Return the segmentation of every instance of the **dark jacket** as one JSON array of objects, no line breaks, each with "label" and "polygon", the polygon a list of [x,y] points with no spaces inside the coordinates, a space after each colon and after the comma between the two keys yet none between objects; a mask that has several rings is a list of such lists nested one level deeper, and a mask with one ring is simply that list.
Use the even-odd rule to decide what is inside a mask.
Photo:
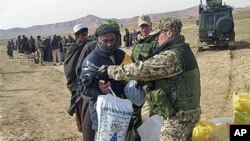
[{"label": "dark jacket", "polygon": [[51,49],[54,50],[56,50],[60,48],[60,41],[58,37],[53,37],[50,44],[51,45]]},{"label": "dark jacket", "polygon": [[88,42],[85,46],[83,50],[82,48],[82,50],[79,57],[76,67],[76,74],[78,78],[79,78],[81,71],[81,66],[83,61],[85,57],[93,51],[97,44],[97,42],[95,41],[91,42]]},{"label": "dark jacket", "polygon": [[12,55],[13,53],[13,45],[10,43],[8,43],[7,46],[7,53],[8,55]]},{"label": "dark jacket", "polygon": [[[125,53],[125,52],[117,48],[113,53],[114,54],[107,54],[101,50],[99,46],[97,45],[93,51],[86,57],[82,63],[82,68],[88,68],[87,62],[89,61],[90,62],[94,64],[95,66],[100,67],[103,65],[108,65],[106,66],[113,65],[118,65],[122,64],[124,58],[126,54]],[[89,110],[91,114],[92,124],[92,128],[95,130],[97,130],[97,115],[94,105],[96,102],[98,95],[104,95],[99,88],[98,85],[99,80],[93,80],[93,83],[89,84],[91,85],[84,86],[83,90],[83,94],[84,94],[89,97],[90,97],[91,100],[89,106]],[[111,79],[107,76],[105,77],[99,78],[106,82],[110,82],[113,90],[118,97],[123,97],[123,91],[125,84],[125,82],[123,81],[118,81]],[[94,75],[94,72],[82,70],[81,72],[80,79],[84,79],[83,78],[84,75],[89,74]]]},{"label": "dark jacket", "polygon": [[80,54],[81,53],[83,49],[85,44],[71,44],[71,46],[69,46],[65,55],[64,67],[64,71],[67,81],[67,86],[71,93],[75,91],[77,87],[77,76],[75,72],[75,70]]}]

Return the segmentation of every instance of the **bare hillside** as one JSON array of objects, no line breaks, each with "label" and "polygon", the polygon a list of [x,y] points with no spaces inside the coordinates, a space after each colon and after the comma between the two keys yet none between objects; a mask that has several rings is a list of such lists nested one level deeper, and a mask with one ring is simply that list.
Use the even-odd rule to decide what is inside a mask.
[{"label": "bare hillside", "polygon": [[[43,25],[36,25],[31,27],[25,28],[14,28],[6,30],[1,30],[0,28],[0,39],[4,39],[15,38],[19,35],[26,35],[28,36],[32,35],[37,36],[38,34],[43,36],[47,36],[57,34],[71,34],[72,32],[72,27],[77,24],[80,23],[84,23],[90,29],[94,29],[105,19],[92,15],[87,15],[89,16],[82,17],[71,21],[61,22],[63,23],[58,23]],[[182,10],[170,12],[161,13],[149,14],[153,21],[154,20],[158,20],[163,17],[170,17],[168,16],[176,17],[197,17],[198,11],[198,6],[194,6],[196,7],[193,7]],[[117,19],[113,19],[115,20],[119,23],[124,25],[135,24],[137,21],[139,15],[137,15],[137,16],[129,18]]]},{"label": "bare hillside", "polygon": [[[24,58],[15,53],[14,55],[15,59],[8,59],[6,53],[6,41],[0,41],[0,125],[0,141],[63,141],[67,140],[74,141],[81,141],[81,134],[76,130],[75,117],[71,117],[65,112],[69,103],[70,94],[66,87],[65,77],[62,71],[62,66],[39,66]],[[250,92],[250,37],[249,32],[250,18],[248,13],[244,10],[235,13],[236,49],[231,51],[226,49],[214,50],[207,50],[197,54],[196,41],[197,26],[194,19],[183,19],[184,26],[182,32],[186,37],[186,41],[190,43],[197,59],[201,74],[201,87],[202,91],[201,98],[202,117],[207,119],[219,117],[233,117],[232,100],[233,93]],[[132,50],[124,49],[128,53]]]}]

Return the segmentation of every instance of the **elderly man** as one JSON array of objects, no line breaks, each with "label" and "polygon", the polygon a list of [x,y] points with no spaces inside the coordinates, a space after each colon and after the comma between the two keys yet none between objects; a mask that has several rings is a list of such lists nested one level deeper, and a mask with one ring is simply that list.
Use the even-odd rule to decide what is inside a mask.
[{"label": "elderly man", "polygon": [[109,24],[101,24],[96,30],[95,35],[97,39],[97,43],[96,46],[92,52],[86,57],[82,63],[82,68],[80,78],[82,81],[84,87],[82,93],[90,98],[89,106],[89,110],[91,114],[92,125],[92,129],[96,131],[97,131],[98,122],[97,117],[97,113],[95,108],[95,104],[97,100],[98,95],[104,95],[108,93],[109,93],[109,91],[108,87],[110,86],[119,98],[120,97],[124,97],[123,92],[126,83],[123,81],[117,81],[109,78],[107,75],[102,77],[97,77],[90,82],[87,83],[85,80],[85,76],[94,75],[93,72],[88,69],[85,69],[89,66],[88,64],[89,62],[98,67],[105,65],[109,66],[110,65],[117,65],[130,63],[131,61],[129,57],[125,52],[118,48],[118,40],[120,32],[118,29]]},{"label": "elderly man", "polygon": [[96,71],[101,75],[107,75],[111,78],[117,80],[132,80],[149,81],[144,88],[149,105],[150,111],[150,116],[155,115],[160,115],[164,118],[164,122],[160,137],[161,141],[192,141],[192,133],[193,129],[200,118],[201,111],[200,106],[200,75],[198,65],[194,55],[189,45],[184,41],[184,37],[180,34],[182,26],[182,22],[175,18],[164,18],[158,22],[156,31],[150,34],[155,35],[160,47],[145,58],[144,61],[139,61],[126,65],[102,67],[103,69]]}]

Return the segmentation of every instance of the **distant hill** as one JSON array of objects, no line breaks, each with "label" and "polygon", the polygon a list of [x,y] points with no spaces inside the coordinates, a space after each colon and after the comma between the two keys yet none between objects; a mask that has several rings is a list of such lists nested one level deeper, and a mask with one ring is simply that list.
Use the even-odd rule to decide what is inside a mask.
[{"label": "distant hill", "polygon": [[[90,29],[90,33],[93,32],[96,27],[101,24],[101,22],[106,19],[104,19],[93,15],[89,15],[75,20],[64,22],[52,24],[42,25],[37,25],[26,28],[14,28],[6,30],[1,30],[0,28],[0,39],[8,39],[17,37],[18,35],[22,35],[31,36],[29,35],[38,36],[36,35],[47,36],[57,34],[63,35],[66,34],[72,34],[72,30],[73,26],[79,23],[83,23]],[[197,17],[198,15],[198,6],[197,6],[186,9],[177,11],[161,13],[148,14],[151,18],[153,22],[154,21],[161,19],[163,17],[176,17],[180,18],[187,17]],[[119,19],[113,19],[115,20],[120,24],[124,25],[135,24],[137,23],[138,16],[135,16],[135,17]]]},{"label": "distant hill", "polygon": [[[73,26],[79,23],[84,23],[90,30],[94,31],[94,30],[97,26],[101,24],[101,22],[106,19],[104,19],[93,15],[89,15],[75,20],[59,23],[50,24],[44,25],[36,25],[31,27],[25,28],[14,28],[6,30],[1,30],[0,28],[0,39],[5,39],[14,38],[18,36],[19,35],[24,35],[28,36],[32,35],[35,36],[39,35],[43,36],[47,36],[55,34],[71,34]],[[177,11],[161,13],[149,14],[149,15],[153,21],[158,20],[163,17],[170,17],[168,16],[175,17],[196,17],[198,14],[198,6],[197,6],[186,9]],[[123,25],[132,24],[136,24],[139,15],[134,17],[129,18],[117,19],[114,18],[118,23]]]}]

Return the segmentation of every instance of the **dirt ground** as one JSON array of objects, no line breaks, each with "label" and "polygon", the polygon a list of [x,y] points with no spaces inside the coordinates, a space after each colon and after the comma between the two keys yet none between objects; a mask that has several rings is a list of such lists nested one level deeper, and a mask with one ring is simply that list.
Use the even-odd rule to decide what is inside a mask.
[{"label": "dirt ground", "polygon": [[[78,133],[75,126],[75,118],[67,115],[66,110],[70,99],[70,95],[65,85],[66,81],[65,80],[64,74],[53,66],[45,66],[41,67],[27,60],[18,60],[17,58],[12,60],[8,59],[1,60],[0,65],[0,140],[3,141],[38,141],[49,140],[53,141],[60,140],[80,140],[81,134]],[[63,66],[57,66],[57,68],[62,67]]]},{"label": "dirt ground", "polygon": [[[68,106],[70,98],[70,94],[66,87],[66,81],[62,70],[62,66],[49,66],[51,65],[41,66],[37,65],[30,61],[22,58],[15,53],[14,55],[15,59],[8,59],[6,55],[6,46],[0,44],[0,125],[0,141],[66,141],[81,140],[81,135],[77,130],[75,122],[75,117],[71,117],[67,114],[66,110]],[[240,21],[236,25],[236,31],[241,32],[241,36],[236,36],[236,43],[237,49],[231,51],[226,49],[214,50],[206,50],[200,53],[196,52],[197,48],[192,44],[195,40],[194,36],[195,32],[192,32],[193,35],[186,36],[187,42],[190,42],[198,62],[201,74],[201,85],[202,91],[201,98],[202,118],[209,119],[219,117],[233,117],[232,100],[233,93],[250,92],[250,46],[249,29],[246,30],[239,28],[241,24]],[[192,28],[188,30],[197,30]],[[184,33],[190,32],[186,30]],[[249,25],[249,19],[247,25]]]}]

